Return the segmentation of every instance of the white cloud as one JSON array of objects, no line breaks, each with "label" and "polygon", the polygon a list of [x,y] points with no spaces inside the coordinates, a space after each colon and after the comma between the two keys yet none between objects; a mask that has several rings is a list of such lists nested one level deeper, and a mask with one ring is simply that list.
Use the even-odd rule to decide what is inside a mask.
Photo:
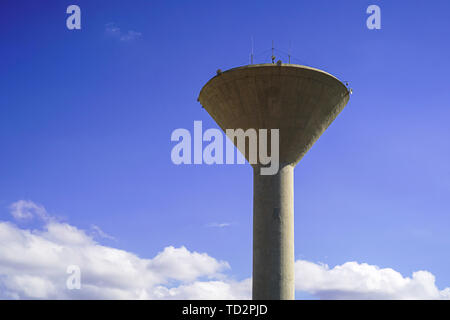
[{"label": "white cloud", "polygon": [[159,253],[156,257],[151,260],[150,265],[153,270],[169,278],[186,282],[192,281],[203,276],[216,277],[220,277],[220,271],[230,268],[228,263],[223,261],[218,261],[204,253],[190,252],[185,247],[177,248],[171,246],[165,248],[163,252]]},{"label": "white cloud", "polygon": [[[62,299],[66,298],[83,299],[156,299],[197,297],[205,292],[202,287],[207,288],[208,296],[232,298],[250,297],[250,285],[245,291],[245,284],[231,280],[223,273],[230,268],[227,262],[218,260],[205,253],[190,251],[184,247],[177,248],[170,246],[165,248],[152,259],[146,259],[129,252],[99,244],[86,232],[74,226],[49,218],[42,229],[32,230],[21,228],[10,222],[0,222],[0,298],[12,298],[21,299],[37,298]],[[81,290],[68,290],[65,283],[70,275],[66,272],[68,265],[78,265],[81,270]],[[39,208],[48,215],[43,207],[27,202],[26,206],[14,205],[10,207],[12,211],[25,207],[34,209]],[[23,215],[12,215],[21,220]]]},{"label": "white cloud", "polygon": [[[88,233],[67,223],[59,222],[49,216],[45,208],[30,201],[21,200],[10,206],[12,216],[20,220],[31,218],[36,215],[45,217],[43,229],[33,230],[21,228],[10,222],[0,222],[0,298],[25,299],[44,298],[53,299],[251,299],[251,279],[236,281],[226,273],[231,269],[227,262],[218,260],[205,253],[191,251],[184,247],[177,248],[170,246],[165,248],[151,259],[142,258],[133,253],[100,244]],[[295,264],[296,278],[296,290],[306,292],[323,299],[450,299],[450,287],[440,291],[436,286],[434,275],[427,271],[415,271],[411,277],[405,277],[395,270],[356,262],[349,262],[333,267],[298,259]],[[78,265],[81,271],[81,290],[70,290],[66,288],[66,281],[69,276],[66,272],[68,265]]]},{"label": "white cloud", "polygon": [[348,262],[331,268],[324,264],[318,264],[303,260],[299,260],[295,262],[296,282],[296,290],[304,291],[323,299],[450,299],[450,287],[440,291],[436,286],[434,275],[427,271],[418,271],[413,273],[411,278],[407,277],[403,277],[400,273],[390,268],[380,268],[377,266],[364,263]]},{"label": "white cloud", "polygon": [[195,299],[199,300],[208,299],[224,299],[231,300],[236,299],[243,300],[250,299],[251,295],[251,279],[249,278],[239,282],[235,281],[221,281],[217,280],[213,281],[198,281],[169,289],[161,286],[157,288],[157,294],[160,294],[162,299]]},{"label": "white cloud", "polygon": [[10,205],[11,214],[15,219],[19,220],[23,220],[32,219],[33,217],[37,217],[43,220],[48,220],[49,217],[44,207],[35,203],[31,201],[24,200],[20,200]]},{"label": "white cloud", "polygon": [[[143,259],[132,253],[98,244],[82,230],[64,223],[52,222],[42,230],[26,230],[7,222],[0,222],[0,289],[0,297],[33,298],[64,298],[149,299],[183,296],[188,297],[185,292],[194,292],[200,278],[211,278],[215,281],[208,280],[202,283],[220,292],[227,293],[227,297],[232,297],[232,291],[222,288],[231,285],[221,272],[230,268],[227,262],[217,260],[204,253],[191,252],[184,247],[177,248],[167,247],[152,259]],[[66,271],[68,265],[78,265],[81,270],[81,290],[68,290],[65,285],[68,275]],[[216,283],[220,278],[224,278],[221,283]],[[178,281],[179,288],[173,285]]]},{"label": "white cloud", "polygon": [[226,222],[224,223],[211,223],[206,226],[209,227],[213,227],[222,228],[231,226],[231,223],[226,223]]},{"label": "white cloud", "polygon": [[116,240],[115,237],[112,236],[103,231],[101,228],[96,225],[92,224],[91,226],[92,234],[94,237],[98,237],[110,240]]},{"label": "white cloud", "polygon": [[109,23],[105,25],[105,31],[108,35],[120,40],[121,41],[130,41],[135,40],[141,37],[143,35],[139,32],[138,32],[131,30],[127,31],[123,31],[113,23]]}]

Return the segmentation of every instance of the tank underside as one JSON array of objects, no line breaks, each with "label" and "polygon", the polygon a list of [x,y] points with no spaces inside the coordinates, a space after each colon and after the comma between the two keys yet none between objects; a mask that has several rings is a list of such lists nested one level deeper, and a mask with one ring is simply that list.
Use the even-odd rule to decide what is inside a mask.
[{"label": "tank underside", "polygon": [[[216,75],[201,90],[198,100],[222,129],[279,129],[280,139],[279,160],[283,163],[295,164],[302,158],[315,142],[342,110],[348,101],[349,97],[349,91],[343,83],[333,76],[321,70],[293,64],[260,64],[235,68]],[[248,161],[248,150],[240,150],[245,155]]]}]

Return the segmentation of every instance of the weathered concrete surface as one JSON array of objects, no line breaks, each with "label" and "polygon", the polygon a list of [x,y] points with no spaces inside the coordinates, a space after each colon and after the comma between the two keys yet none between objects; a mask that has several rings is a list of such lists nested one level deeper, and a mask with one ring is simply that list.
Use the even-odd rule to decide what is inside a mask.
[{"label": "weathered concrete surface", "polygon": [[[296,164],[305,154],[345,106],[349,98],[348,91],[344,84],[333,76],[323,71],[303,66],[288,64],[280,66],[273,64],[261,64],[241,67],[228,70],[214,77],[202,88],[198,100],[223,130],[241,128],[245,130],[249,128],[260,129],[280,129],[280,162]],[[248,161],[248,149],[245,154]]]},{"label": "weathered concrete surface", "polygon": [[294,250],[294,218],[293,195],[293,178],[294,166],[289,164],[281,167],[277,175],[260,175],[259,171],[255,166],[254,170],[253,245],[253,283],[252,287],[253,299],[258,300],[294,299],[295,295]]},{"label": "weathered concrete surface", "polygon": [[[254,170],[253,247],[253,299],[294,299],[294,254],[293,171],[295,166],[346,105],[349,99],[349,92],[343,83],[331,75],[323,71],[299,65],[285,65],[264,64],[246,66],[228,70],[212,78],[202,89],[198,99],[202,105],[222,129],[280,129],[280,171],[274,176],[259,176],[259,163],[253,164]],[[248,159],[248,147],[247,150],[240,150]]]}]

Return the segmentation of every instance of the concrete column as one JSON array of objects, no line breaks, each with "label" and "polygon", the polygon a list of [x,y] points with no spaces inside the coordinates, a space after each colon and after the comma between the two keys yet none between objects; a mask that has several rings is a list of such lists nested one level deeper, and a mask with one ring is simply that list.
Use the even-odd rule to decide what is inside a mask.
[{"label": "concrete column", "polygon": [[280,165],[280,171],[275,175],[261,175],[258,167],[254,166],[254,192],[253,215],[253,300],[262,300],[295,299],[294,252],[294,225],[293,190],[293,179],[294,165]]}]

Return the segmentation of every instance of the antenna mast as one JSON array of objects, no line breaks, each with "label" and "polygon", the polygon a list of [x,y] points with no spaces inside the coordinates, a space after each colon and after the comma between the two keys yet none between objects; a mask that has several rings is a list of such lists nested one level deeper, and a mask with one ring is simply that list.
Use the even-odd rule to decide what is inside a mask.
[{"label": "antenna mast", "polygon": [[272,63],[273,65],[275,60],[274,51],[274,42],[272,39],[272,55],[271,60],[272,58]]},{"label": "antenna mast", "polygon": [[288,60],[289,65],[291,62],[291,39],[289,42]]},{"label": "antenna mast", "polygon": [[251,64],[253,64],[254,50],[254,44],[253,35],[251,38]]}]

